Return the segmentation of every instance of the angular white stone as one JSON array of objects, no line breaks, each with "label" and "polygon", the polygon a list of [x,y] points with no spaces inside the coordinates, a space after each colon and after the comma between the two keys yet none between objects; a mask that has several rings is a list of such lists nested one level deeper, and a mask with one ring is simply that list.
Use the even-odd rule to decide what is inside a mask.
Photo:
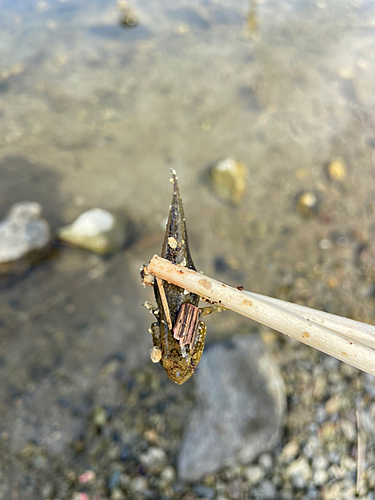
[{"label": "angular white stone", "polygon": [[41,218],[41,213],[42,209],[40,204],[35,202],[21,202],[14,205],[11,209],[8,216],[0,223],[0,264],[10,263],[20,259],[30,252],[44,249],[50,241],[50,230],[47,222]]},{"label": "angular white stone", "polygon": [[125,238],[125,227],[117,219],[113,214],[99,208],[95,208],[81,214],[72,224],[62,227],[59,231],[58,235],[61,240],[80,247],[85,248],[97,253],[102,254],[118,250],[124,244]]}]

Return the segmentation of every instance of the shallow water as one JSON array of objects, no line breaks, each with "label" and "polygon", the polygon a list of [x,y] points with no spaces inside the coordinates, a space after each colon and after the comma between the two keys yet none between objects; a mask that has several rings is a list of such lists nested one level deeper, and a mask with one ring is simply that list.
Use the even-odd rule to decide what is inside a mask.
[{"label": "shallow water", "polygon": [[[128,359],[128,369],[147,362],[150,339],[146,331],[150,318],[138,305],[152,294],[139,288],[138,269],[160,248],[162,237],[160,225],[167,213],[171,195],[168,168],[172,165],[178,170],[194,259],[199,269],[235,285],[373,322],[374,306],[369,288],[373,282],[373,254],[358,265],[355,252],[361,243],[373,249],[375,128],[375,3],[364,1],[263,1],[257,2],[140,0],[131,2],[140,24],[127,30],[119,26],[116,2],[0,0],[0,217],[4,216],[14,202],[28,199],[42,203],[44,215],[54,230],[94,205],[125,213],[134,228],[125,251],[105,261],[77,249],[57,248],[52,258],[23,276],[0,281],[0,325],[3,331],[0,343],[0,431],[8,433],[9,449],[18,451],[32,438],[53,452],[64,450],[66,442],[81,431],[85,416],[92,406],[92,393],[98,371],[108,357],[116,355]],[[208,166],[230,155],[244,162],[249,171],[247,193],[239,208],[228,207],[214,196],[204,179]],[[299,214],[294,203],[299,192],[314,189],[322,201],[321,216],[306,220]],[[343,159],[349,173],[341,184],[327,179],[325,164],[336,157]],[[59,436],[49,437],[60,409],[55,401],[64,394],[76,410],[63,416]],[[212,331],[228,333],[239,326],[237,318],[228,314],[225,319],[212,320]],[[331,242],[328,249],[318,243],[325,238]]]}]

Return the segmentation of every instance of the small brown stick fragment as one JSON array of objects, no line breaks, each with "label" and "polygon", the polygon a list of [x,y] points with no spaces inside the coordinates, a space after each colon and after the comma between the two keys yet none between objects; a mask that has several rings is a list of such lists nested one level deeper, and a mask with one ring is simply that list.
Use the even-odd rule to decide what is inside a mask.
[{"label": "small brown stick fragment", "polygon": [[179,341],[181,349],[186,345],[188,345],[190,349],[194,344],[196,338],[200,316],[200,312],[199,308],[189,303],[183,303],[181,307],[173,330],[174,338]]},{"label": "small brown stick fragment", "polygon": [[156,282],[158,286],[160,294],[163,307],[167,321],[169,331],[170,329],[171,331],[173,326],[171,320],[169,308],[167,300],[164,289],[163,283],[161,279],[160,278],[156,278]]}]

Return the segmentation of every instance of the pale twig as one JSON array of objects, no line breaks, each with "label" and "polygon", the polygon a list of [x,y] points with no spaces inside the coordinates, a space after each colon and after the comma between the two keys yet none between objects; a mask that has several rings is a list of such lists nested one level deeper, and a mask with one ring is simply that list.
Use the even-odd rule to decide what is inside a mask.
[{"label": "pale twig", "polygon": [[148,266],[148,272],[156,277],[176,285],[224,307],[230,309],[315,348],[370,374],[375,376],[375,351],[370,346],[374,346],[375,332],[375,327],[362,323],[337,316],[252,293],[239,290],[187,268],[172,263],[156,255],[151,260]]},{"label": "pale twig", "polygon": [[365,482],[365,467],[366,445],[366,436],[364,431],[362,428],[362,409],[360,404],[358,404],[356,412],[357,424],[357,485],[356,487],[358,496],[362,496],[366,493]]},{"label": "pale twig", "polygon": [[159,291],[160,294],[163,307],[165,313],[169,331],[170,329],[171,331],[173,327],[170,315],[169,310],[168,304],[164,289],[163,283],[161,279],[157,277],[156,276],[156,281]]},{"label": "pale twig", "polygon": [[268,301],[269,303],[277,305],[290,312],[297,314],[314,323],[345,337],[349,337],[359,343],[371,348],[375,349],[375,326],[363,323],[347,318],[321,311],[269,297],[264,296],[250,292],[245,292],[250,296],[259,298]]}]

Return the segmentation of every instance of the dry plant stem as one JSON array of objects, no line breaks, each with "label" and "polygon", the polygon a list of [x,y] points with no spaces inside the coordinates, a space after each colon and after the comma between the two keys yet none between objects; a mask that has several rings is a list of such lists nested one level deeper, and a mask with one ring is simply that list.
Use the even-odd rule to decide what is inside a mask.
[{"label": "dry plant stem", "polygon": [[[308,308],[303,308],[305,314],[299,315],[298,309],[288,310],[285,306],[286,302],[280,301],[241,291],[189,269],[172,263],[156,255],[151,260],[148,267],[148,271],[155,276],[178,286],[254,320],[330,355],[370,374],[375,376],[375,351],[353,339],[353,335],[349,332],[346,318],[335,317],[335,331],[313,321],[306,317],[306,309],[314,313],[319,312]],[[355,331],[364,329],[368,334],[370,326],[351,320],[350,328]],[[342,335],[336,334],[340,327],[340,320],[343,320],[346,333]],[[354,328],[355,324],[359,328]],[[332,317],[330,325],[332,326]]]},{"label": "dry plant stem", "polygon": [[366,494],[365,481],[366,449],[366,438],[365,434],[363,430],[362,419],[362,409],[359,405],[356,412],[357,424],[357,489],[357,495],[361,496]]},{"label": "dry plant stem", "polygon": [[168,303],[166,297],[162,280],[160,278],[156,277],[157,286],[158,286],[161,299],[166,317],[169,330],[171,330],[173,326],[172,323],[170,315]]}]

